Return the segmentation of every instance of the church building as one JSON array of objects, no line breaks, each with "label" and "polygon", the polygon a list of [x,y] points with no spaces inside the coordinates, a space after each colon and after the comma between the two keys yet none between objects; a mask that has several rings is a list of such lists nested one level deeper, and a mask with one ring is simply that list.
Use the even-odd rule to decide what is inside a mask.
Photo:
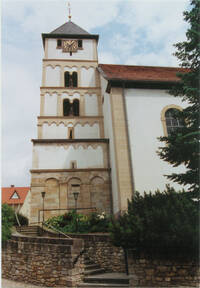
[{"label": "church building", "polygon": [[[170,95],[167,91],[178,80],[176,73],[184,70],[180,68],[99,64],[97,48],[99,35],[89,33],[70,20],[50,33],[42,34],[44,53],[42,75],[42,84],[40,90],[40,114],[37,120],[38,134],[37,139],[32,139],[33,147],[31,178],[30,224],[38,221],[39,210],[46,209],[52,209],[45,212],[45,219],[75,207],[74,192],[78,192],[77,208],[88,208],[95,207],[99,212],[116,213],[126,210],[128,201],[136,190],[141,193],[164,188],[167,181],[163,175],[172,173],[172,167],[160,159],[156,152],[161,144],[157,138],[166,134],[181,124],[173,118],[173,109],[182,109],[183,105],[181,100]],[[41,192],[45,192],[45,197],[42,199]]]}]

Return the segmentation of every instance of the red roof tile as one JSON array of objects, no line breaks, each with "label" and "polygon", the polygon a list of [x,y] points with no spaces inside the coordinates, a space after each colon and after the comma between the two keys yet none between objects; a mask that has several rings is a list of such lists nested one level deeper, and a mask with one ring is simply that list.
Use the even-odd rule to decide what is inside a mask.
[{"label": "red roof tile", "polygon": [[[9,204],[23,204],[27,195],[27,194],[30,189],[30,187],[2,187],[2,204],[6,203]],[[17,199],[12,199],[12,197],[15,192],[18,194],[19,198]]]},{"label": "red roof tile", "polygon": [[99,69],[103,72],[103,76],[109,80],[126,80],[131,81],[129,80],[136,81],[151,81],[170,82],[179,81],[179,79],[176,75],[176,73],[181,72],[187,72],[190,70],[188,69],[176,67],[167,67],[145,66],[139,66],[119,65],[103,64],[99,64]]}]

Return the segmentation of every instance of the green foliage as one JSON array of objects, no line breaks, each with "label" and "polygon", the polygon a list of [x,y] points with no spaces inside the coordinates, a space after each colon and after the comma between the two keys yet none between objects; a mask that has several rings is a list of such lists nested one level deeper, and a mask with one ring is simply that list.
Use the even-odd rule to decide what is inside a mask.
[{"label": "green foliage", "polygon": [[[17,213],[17,215],[19,222],[21,226],[28,225],[28,218],[25,216],[19,213]],[[18,226],[18,223],[16,217],[14,219],[14,226]]]},{"label": "green foliage", "polygon": [[62,215],[48,219],[45,223],[48,225],[49,224],[55,228],[65,233],[74,233],[76,232],[81,233],[102,232],[108,232],[109,222],[110,224],[110,218],[103,213],[102,214],[92,213],[87,216],[82,214],[77,214],[75,210],[71,211],[73,212],[66,213]]},{"label": "green foliage", "polygon": [[193,201],[184,191],[180,192],[176,192],[173,188],[166,186],[166,190],[162,193],[157,190],[154,194],[150,193],[143,196],[136,192],[132,199],[128,204],[128,211],[117,219],[112,221],[111,234],[112,240],[115,245],[133,249],[138,252],[142,252],[146,255],[164,255],[165,257],[171,257],[171,255],[186,254],[193,256],[198,255],[198,217],[199,205],[198,201]]},{"label": "green foliage", "polygon": [[160,147],[158,153],[160,158],[176,167],[182,164],[187,168],[185,173],[174,173],[170,175],[165,175],[169,179],[180,184],[186,185],[189,184],[189,191],[193,191],[196,195],[199,191],[199,164],[200,158],[199,147],[200,133],[199,129],[200,101],[199,77],[200,73],[200,0],[191,0],[191,10],[184,12],[184,19],[190,24],[186,34],[186,41],[174,45],[177,49],[175,55],[181,63],[181,66],[185,68],[190,68],[184,73],[180,73],[177,75],[181,80],[170,90],[170,94],[176,97],[180,97],[189,104],[185,109],[177,113],[176,117],[181,120],[182,123],[185,123],[184,127],[180,128],[170,136],[166,137],[159,137],[160,141],[166,144],[164,147]]},{"label": "green foliage", "polygon": [[5,242],[7,240],[11,237],[11,229],[13,225],[15,216],[14,213],[13,209],[8,205],[6,204],[2,204],[2,209],[1,213],[2,219],[2,242]]},{"label": "green foliage", "polygon": [[89,228],[90,232],[107,232],[109,231],[110,217],[105,214],[106,213],[99,214],[95,213],[91,213],[88,218]]}]

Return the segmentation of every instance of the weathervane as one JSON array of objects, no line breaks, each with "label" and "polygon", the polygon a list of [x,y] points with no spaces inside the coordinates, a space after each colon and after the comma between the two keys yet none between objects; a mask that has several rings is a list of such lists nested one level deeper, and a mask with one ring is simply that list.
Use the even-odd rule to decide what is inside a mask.
[{"label": "weathervane", "polygon": [[70,2],[68,2],[68,6],[69,16],[68,17],[70,22],[71,20],[71,11]]}]

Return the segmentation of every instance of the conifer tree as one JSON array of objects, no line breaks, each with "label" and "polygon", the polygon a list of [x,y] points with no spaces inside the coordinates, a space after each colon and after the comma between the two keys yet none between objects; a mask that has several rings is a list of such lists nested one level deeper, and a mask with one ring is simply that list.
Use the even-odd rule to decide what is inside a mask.
[{"label": "conifer tree", "polygon": [[181,80],[170,90],[170,94],[180,98],[188,104],[187,108],[175,113],[175,115],[184,125],[173,132],[167,137],[160,137],[159,140],[165,143],[165,146],[159,148],[158,154],[160,158],[176,167],[182,164],[186,166],[186,171],[182,173],[174,173],[170,175],[164,175],[169,179],[180,184],[186,185],[189,184],[189,191],[193,192],[192,194],[198,195],[199,187],[199,142],[200,138],[199,125],[199,120],[200,106],[199,102],[200,98],[199,84],[200,70],[200,0],[191,0],[191,6],[190,10],[183,13],[184,17],[184,20],[188,22],[189,27],[186,33],[186,40],[174,45],[177,49],[174,55],[178,58],[182,67],[186,68],[185,73],[178,73],[177,75]]}]

